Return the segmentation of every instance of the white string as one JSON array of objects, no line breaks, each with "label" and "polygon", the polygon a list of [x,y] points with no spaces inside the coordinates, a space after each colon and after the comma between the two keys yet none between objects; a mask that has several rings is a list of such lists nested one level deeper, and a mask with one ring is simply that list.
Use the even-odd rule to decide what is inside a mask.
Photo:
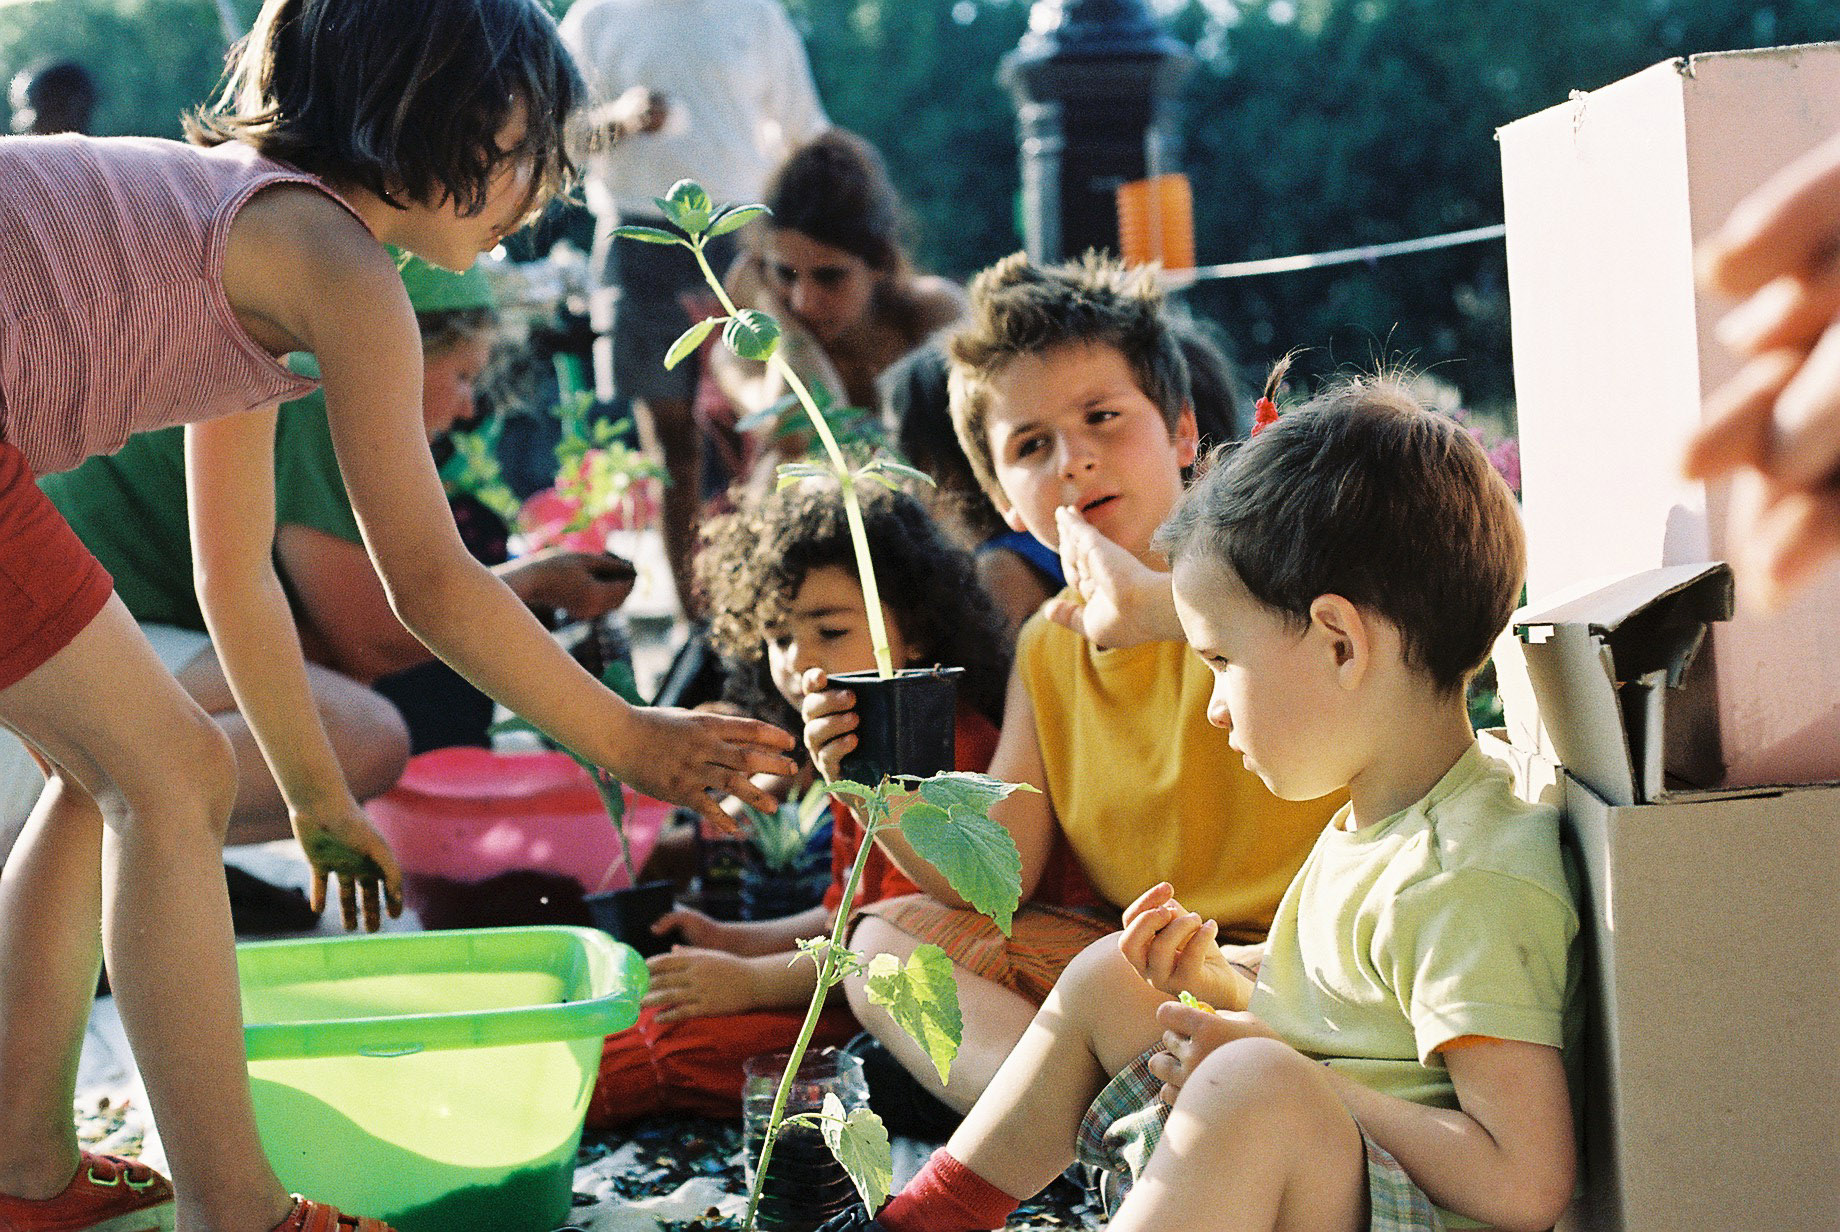
[{"label": "white string", "polygon": [[1396,242],[1274,258],[1209,265],[1189,270],[1163,271],[1160,277],[1166,288],[1178,289],[1206,280],[1239,278],[1327,267],[1499,239],[1505,235],[1505,225],[1490,226]]}]

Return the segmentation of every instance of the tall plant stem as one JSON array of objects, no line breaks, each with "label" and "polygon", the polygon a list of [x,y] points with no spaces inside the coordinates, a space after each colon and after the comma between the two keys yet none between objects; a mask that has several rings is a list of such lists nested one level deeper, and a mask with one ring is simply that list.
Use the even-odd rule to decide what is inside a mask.
[{"label": "tall plant stem", "polygon": [[[750,1193],[743,1228],[754,1230],[757,1210],[764,1188],[768,1168],[781,1126],[790,1089],[819,1020],[830,988],[840,981],[838,955],[844,951],[844,943],[853,905],[874,839],[878,818],[865,816],[863,841],[851,870],[838,906],[837,919],[818,974],[818,985],[791,1051],[769,1115]],[[872,812],[872,806],[865,800],[864,814]]]},{"label": "tall plant stem", "polygon": [[[820,440],[841,487],[849,530],[870,628],[878,675],[885,680],[895,674],[877,583],[855,487],[856,480],[833,434],[804,382],[777,351],[767,360],[769,368],[784,380],[804,409]],[[689,243],[703,274],[729,316],[734,318],[739,312],[704,255],[702,239],[698,237]]]}]

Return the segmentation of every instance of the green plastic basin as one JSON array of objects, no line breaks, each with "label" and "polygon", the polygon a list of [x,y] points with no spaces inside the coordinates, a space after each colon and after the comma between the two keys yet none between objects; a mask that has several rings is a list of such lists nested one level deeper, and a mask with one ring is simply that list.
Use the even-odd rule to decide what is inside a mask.
[{"label": "green plastic basin", "polygon": [[629,948],[594,930],[554,926],[256,942],[237,948],[249,1066],[258,1127],[267,1154],[284,1186],[352,1213],[382,1218],[404,1232],[550,1232],[569,1211],[573,1165],[605,1035],[633,1025],[647,980],[644,964]]}]

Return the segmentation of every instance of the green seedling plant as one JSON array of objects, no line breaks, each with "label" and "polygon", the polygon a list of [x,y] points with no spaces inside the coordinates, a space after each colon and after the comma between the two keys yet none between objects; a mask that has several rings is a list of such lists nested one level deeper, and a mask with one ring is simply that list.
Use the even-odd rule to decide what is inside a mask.
[{"label": "green seedling plant", "polygon": [[[865,976],[867,995],[921,1045],[944,1082],[964,1032],[949,956],[936,945],[921,944],[905,964],[885,953],[865,959],[844,944],[865,866],[877,836],[897,828],[918,854],[938,869],[958,895],[1008,933],[1020,899],[1020,854],[1007,830],[988,816],[991,807],[1017,790],[1036,790],[975,774],[949,772],[924,779],[893,775],[874,785],[826,778],[822,792],[850,800],[864,829],[864,841],[849,872],[830,936],[801,940],[800,949],[817,967],[817,984],[763,1130],[743,1227],[753,1230],[775,1143],[790,1124],[817,1128],[872,1213],[886,1200],[892,1181],[892,1157],[886,1128],[870,1109],[846,1111],[836,1094],[828,1094],[820,1111],[786,1115],[787,1098],[831,989],[847,978]],[[681,234],[654,227],[623,226],[615,234],[642,242],[683,247],[690,252],[726,314],[698,322],[683,333],[666,353],[667,368],[691,356],[716,329],[735,355],[770,366],[792,392],[823,449],[819,458],[780,466],[779,485],[829,477],[840,486],[879,676],[888,679],[895,673],[858,495],[859,484],[872,481],[894,489],[900,477],[931,484],[926,474],[882,454],[853,469],[838,441],[839,411],[826,390],[815,394],[779,353],[780,326],[768,313],[736,307],[707,260],[705,244],[769,214],[761,204],[716,207],[700,184],[681,180],[656,204]]]},{"label": "green seedling plant", "polygon": [[822,789],[813,789],[801,796],[794,792],[771,814],[743,803],[746,820],[746,837],[758,854],[762,866],[769,871],[783,872],[794,867],[804,853],[821,824],[827,795]]},{"label": "green seedling plant", "polygon": [[682,235],[654,227],[628,225],[614,233],[629,240],[688,248],[726,314],[693,323],[668,349],[665,366],[671,369],[694,353],[718,327],[725,345],[743,359],[764,363],[782,379],[800,404],[822,447],[823,461],[794,462],[779,467],[780,486],[815,477],[831,476],[841,487],[859,580],[864,594],[878,675],[886,680],[895,674],[856,488],[860,482],[873,481],[894,488],[896,476],[930,484],[927,474],[880,453],[858,469],[851,467],[819,399],[779,353],[780,327],[773,317],[756,309],[738,309],[710,265],[705,249],[707,243],[768,215],[766,206],[755,204],[715,207],[703,187],[686,179],[674,185],[665,198],[654,199]]},{"label": "green seedling plant", "polygon": [[647,480],[668,484],[668,473],[662,465],[624,439],[635,431],[632,419],[592,420],[588,417],[595,400],[591,391],[573,391],[562,397],[557,410],[563,432],[554,450],[557,461],[556,494],[575,504],[576,512],[562,533],[584,530],[605,514],[620,509],[630,525],[632,506],[640,482]]},{"label": "green seedling plant", "polygon": [[937,867],[959,895],[1008,934],[1020,899],[1020,856],[1006,828],[989,818],[990,807],[1017,790],[1035,790],[977,774],[950,772],[923,779],[890,776],[874,787],[849,780],[826,780],[825,792],[851,799],[864,830],[864,840],[849,871],[830,936],[801,940],[798,947],[817,965],[817,985],[792,1049],[763,1132],[743,1227],[752,1230],[775,1145],[786,1126],[815,1126],[872,1213],[887,1199],[892,1183],[892,1155],[888,1134],[879,1117],[867,1108],[846,1111],[837,1095],[827,1093],[820,1111],[786,1115],[787,1098],[831,989],[849,977],[865,975],[868,999],[885,1009],[926,1052],[944,1083],[964,1034],[950,958],[937,945],[921,944],[904,965],[892,955],[880,954],[866,959],[843,943],[866,863],[878,835],[898,828],[919,855]]}]

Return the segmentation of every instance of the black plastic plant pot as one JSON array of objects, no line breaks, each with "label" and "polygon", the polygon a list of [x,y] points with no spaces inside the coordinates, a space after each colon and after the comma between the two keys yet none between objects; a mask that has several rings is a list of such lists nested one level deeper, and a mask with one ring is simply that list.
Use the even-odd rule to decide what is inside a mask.
[{"label": "black plastic plant pot", "polygon": [[642,958],[664,953],[672,943],[672,937],[655,935],[651,930],[651,925],[673,908],[675,887],[671,881],[655,881],[632,887],[588,895],[585,899],[592,925],[634,949]]},{"label": "black plastic plant pot", "polygon": [[854,693],[859,721],[857,747],[843,759],[840,777],[873,786],[888,775],[901,774],[924,778],[953,769],[957,679],[965,670],[956,666],[904,670],[885,680],[873,672],[846,673],[831,677],[833,683]]}]

